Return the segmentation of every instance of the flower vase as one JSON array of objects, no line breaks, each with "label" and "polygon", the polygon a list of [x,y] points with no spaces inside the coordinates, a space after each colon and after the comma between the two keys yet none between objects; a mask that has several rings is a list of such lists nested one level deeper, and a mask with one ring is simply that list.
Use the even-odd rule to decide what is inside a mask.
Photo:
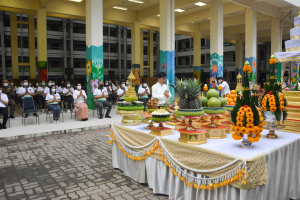
[{"label": "flower vase", "polygon": [[251,149],[253,148],[252,144],[253,143],[248,140],[248,135],[246,134],[245,133],[242,139],[243,139],[243,140],[240,146],[244,148]]},{"label": "flower vase", "polygon": [[266,129],[270,130],[269,131],[269,132],[266,137],[270,139],[276,139],[279,137],[275,134],[275,130],[277,130],[277,126],[276,121],[277,121],[274,113],[270,111],[266,111],[266,117],[267,119],[265,120],[269,122]]}]

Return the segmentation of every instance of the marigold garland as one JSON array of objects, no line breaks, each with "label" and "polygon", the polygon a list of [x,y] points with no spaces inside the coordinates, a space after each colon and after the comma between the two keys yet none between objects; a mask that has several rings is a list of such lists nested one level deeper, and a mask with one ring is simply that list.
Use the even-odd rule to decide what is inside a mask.
[{"label": "marigold garland", "polygon": [[114,135],[112,130],[110,130],[111,134],[111,135],[108,136],[113,140],[108,141],[109,144],[113,144],[113,141],[115,141],[121,151],[130,159],[140,161],[146,159],[147,156],[149,156],[154,153],[155,150],[158,149],[160,155],[163,162],[169,167],[171,172],[182,181],[189,187],[193,187],[192,186],[196,189],[207,189],[211,190],[214,188],[222,187],[227,185],[235,181],[237,181],[241,179],[242,184],[246,185],[247,179],[249,176],[248,172],[246,172],[245,168],[239,169],[241,168],[238,169],[237,174],[230,176],[232,177],[226,176],[229,177],[225,180],[221,180],[217,183],[200,184],[200,185],[195,182],[191,182],[180,174],[175,168],[173,168],[164,155],[162,150],[160,146],[159,145],[159,141],[157,141],[155,146],[151,148],[151,150],[147,152],[144,153],[144,156],[140,157],[135,157],[128,154],[122,147],[119,143]]},{"label": "marigold garland", "polygon": [[[241,139],[245,133],[246,134],[248,135],[248,140],[251,142],[258,142],[261,137],[261,133],[263,129],[262,126],[263,126],[263,122],[261,122],[258,126],[254,126],[254,121],[252,109],[248,106],[246,105],[242,107],[241,106],[237,114],[239,115],[236,118],[237,122],[235,126],[234,124],[232,127],[232,130],[236,133],[232,134],[233,139],[237,140],[241,140]],[[259,114],[260,119],[263,119],[261,111],[258,107],[257,110]],[[246,120],[246,128],[243,123],[244,119]],[[264,120],[259,120],[262,121]]]},{"label": "marigold garland", "polygon": [[248,61],[246,61],[244,67],[243,66],[243,71],[246,72],[251,73],[252,69]]}]

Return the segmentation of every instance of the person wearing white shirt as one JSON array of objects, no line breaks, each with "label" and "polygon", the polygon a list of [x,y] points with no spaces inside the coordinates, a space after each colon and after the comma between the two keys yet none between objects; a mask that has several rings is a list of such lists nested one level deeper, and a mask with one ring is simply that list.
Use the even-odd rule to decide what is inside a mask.
[{"label": "person wearing white shirt", "polygon": [[222,86],[222,96],[224,93],[226,97],[230,92],[230,89],[228,83],[222,79],[224,78],[220,76],[218,77],[217,78],[217,79],[219,83],[218,87],[219,86]]},{"label": "person wearing white shirt", "polygon": [[[18,88],[17,94],[20,99],[21,97],[21,104],[23,107],[23,99],[26,98],[33,98],[31,97],[35,96],[33,88],[32,88],[28,86],[28,82],[29,81],[25,80],[23,82],[24,87],[22,87]],[[25,117],[26,119],[28,116],[28,114],[26,114]],[[36,113],[33,114],[36,115]]]},{"label": "person wearing white shirt", "polygon": [[[41,107],[43,112],[46,110],[44,110],[45,108],[45,99],[46,95],[50,92],[48,92],[49,90],[49,89],[46,85],[45,81],[43,80],[41,85],[39,86],[37,90],[39,98],[40,106]],[[46,91],[47,93],[45,93]]]},{"label": "person wearing white shirt", "polygon": [[151,96],[150,90],[147,84],[147,81],[144,79],[142,79],[142,83],[139,87],[138,91],[139,101],[142,101],[144,104],[143,103],[144,107],[144,111],[146,110],[146,106],[149,99],[150,94]]},{"label": "person wearing white shirt", "polygon": [[121,101],[125,101],[124,98],[126,93],[125,82],[126,81],[121,80],[120,83],[120,87],[117,91],[118,100]]},{"label": "person wearing white shirt", "polygon": [[68,103],[67,104],[68,111],[66,112],[70,113],[70,109],[72,108],[72,109],[74,108],[73,101],[73,95],[72,97],[74,90],[71,86],[70,81],[67,81],[67,87],[63,89],[64,102]]},{"label": "person wearing white shirt", "polygon": [[106,100],[108,99],[106,98],[110,98],[109,97],[107,90],[104,89],[104,86],[102,81],[99,81],[98,88],[94,90],[93,94],[94,98],[94,103],[95,107],[98,107],[99,111],[100,119],[104,118],[103,117],[103,106],[105,106],[107,107],[107,111],[105,117],[108,118],[112,118],[109,116],[112,106],[112,104]]},{"label": "person wearing white shirt", "polygon": [[107,91],[109,97],[107,101],[110,102],[112,101],[114,105],[115,103],[116,105],[116,97],[113,93],[112,86],[111,82],[110,84],[108,80],[105,81],[105,85],[104,89],[105,87]]},{"label": "person wearing white shirt", "polygon": [[41,106],[39,99],[38,90],[38,89],[40,85],[39,82],[36,82],[34,86],[36,86],[32,89],[34,89],[35,96],[33,98],[36,104],[37,104],[37,108],[39,108],[40,110]]},{"label": "person wearing white shirt", "polygon": [[61,109],[59,104],[60,100],[60,96],[56,91],[56,89],[54,85],[53,84],[50,88],[50,90],[51,92],[47,94],[45,99],[47,104],[48,104],[48,110],[54,111],[53,112],[53,123],[55,124],[59,124],[60,113]]},{"label": "person wearing white shirt", "polygon": [[2,89],[3,89],[2,85],[0,85],[0,112],[3,116],[3,121],[2,125],[0,122],[0,129],[7,129],[6,125],[8,118],[8,111],[7,107],[9,102],[7,95],[2,93]]},{"label": "person wearing white shirt", "polygon": [[15,110],[16,106],[15,99],[14,101],[15,93],[15,92],[13,88],[9,88],[9,81],[5,79],[5,80],[2,81],[3,86],[3,90],[2,93],[6,94],[8,98],[9,104],[8,104],[10,107],[10,118],[15,118],[14,115]]},{"label": "person wearing white shirt", "polygon": [[112,89],[114,94],[117,94],[117,92],[120,87],[118,83],[119,82],[115,80],[112,84]]},{"label": "person wearing white shirt", "polygon": [[169,90],[169,89],[166,84],[164,84],[166,80],[166,73],[162,72],[159,72],[158,75],[158,82],[154,85],[152,87],[152,98],[154,99],[158,99],[158,105],[165,104],[166,99],[171,98],[172,96]]},{"label": "person wearing white shirt", "polygon": [[77,90],[74,90],[73,95],[74,103],[74,107],[75,113],[77,118],[84,121],[88,120],[88,109],[87,104],[84,103],[84,100],[87,99],[87,96],[84,90],[82,90],[82,88],[81,83],[78,83],[77,86]]}]

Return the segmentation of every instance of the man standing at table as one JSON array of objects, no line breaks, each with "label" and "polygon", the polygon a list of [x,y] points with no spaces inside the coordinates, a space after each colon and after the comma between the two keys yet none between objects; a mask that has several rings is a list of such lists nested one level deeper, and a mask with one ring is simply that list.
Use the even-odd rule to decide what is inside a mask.
[{"label": "man standing at table", "polygon": [[218,77],[217,78],[218,82],[219,82],[218,86],[222,86],[222,92],[221,96],[223,96],[224,93],[226,97],[230,92],[230,89],[228,83],[222,79],[224,78],[220,76]]},{"label": "man standing at table", "polygon": [[172,96],[169,90],[169,89],[165,83],[166,79],[166,73],[162,72],[159,72],[158,75],[158,82],[154,85],[152,87],[152,98],[154,99],[158,99],[158,105],[160,105],[165,104],[165,100],[171,98]]}]

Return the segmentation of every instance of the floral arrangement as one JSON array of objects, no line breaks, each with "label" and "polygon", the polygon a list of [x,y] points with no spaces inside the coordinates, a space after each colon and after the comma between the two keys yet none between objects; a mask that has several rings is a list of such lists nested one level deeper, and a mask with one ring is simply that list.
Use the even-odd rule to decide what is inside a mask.
[{"label": "floral arrangement", "polygon": [[263,122],[264,118],[260,108],[258,106],[258,94],[255,93],[251,94],[249,84],[249,73],[251,73],[251,66],[246,61],[243,69],[244,73],[244,89],[237,97],[236,101],[236,105],[233,109],[231,115],[231,120],[233,123],[232,130],[236,133],[232,134],[233,139],[237,140],[241,140],[246,133],[250,142],[258,142],[261,137],[261,133],[263,129]]},{"label": "floral arrangement", "polygon": [[270,78],[269,82],[264,84],[264,93],[261,98],[260,103],[262,109],[265,115],[265,112],[270,111],[274,113],[276,118],[277,122],[281,122],[282,116],[284,121],[287,117],[287,110],[286,112],[287,101],[282,91],[281,83],[278,83],[276,77],[275,72],[275,68],[276,60],[274,55],[272,55],[270,61],[269,59],[270,65]]}]

